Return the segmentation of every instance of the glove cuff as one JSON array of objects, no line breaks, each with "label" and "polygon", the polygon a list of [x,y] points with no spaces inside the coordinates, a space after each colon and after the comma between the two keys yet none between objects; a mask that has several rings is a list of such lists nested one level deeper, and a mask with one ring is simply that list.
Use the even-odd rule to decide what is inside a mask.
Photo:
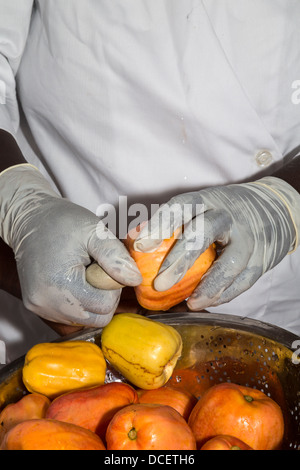
[{"label": "glove cuff", "polygon": [[12,249],[14,244],[12,239],[17,236],[18,229],[22,224],[23,218],[28,216],[31,210],[35,208],[41,198],[45,195],[55,197],[60,197],[52,188],[50,184],[35,166],[27,163],[13,166],[0,173],[0,236]]},{"label": "glove cuff", "polygon": [[30,167],[38,171],[39,171],[38,168],[31,164],[27,163],[24,163],[20,164],[14,165],[10,167],[9,167],[1,172],[0,175],[0,177],[6,173],[15,169],[18,168]]},{"label": "glove cuff", "polygon": [[271,191],[276,197],[280,199],[285,206],[290,216],[293,225],[295,230],[295,237],[294,242],[290,249],[289,254],[293,253],[296,250],[300,243],[300,237],[299,239],[300,229],[300,194],[289,184],[283,180],[279,178],[270,176],[271,177],[265,177],[252,183],[254,184],[262,186]]}]

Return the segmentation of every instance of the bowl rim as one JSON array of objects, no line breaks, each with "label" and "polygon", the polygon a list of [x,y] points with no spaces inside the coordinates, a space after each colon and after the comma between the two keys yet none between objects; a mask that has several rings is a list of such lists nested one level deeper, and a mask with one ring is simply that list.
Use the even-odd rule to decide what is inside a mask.
[{"label": "bowl rim", "polygon": [[[293,333],[278,326],[248,317],[243,317],[235,315],[204,312],[148,312],[142,315],[157,321],[173,325],[201,325],[210,326],[215,329],[219,328],[239,330],[261,336],[274,341],[291,350],[292,344],[296,341],[300,341],[300,337]],[[52,343],[67,341],[83,340],[84,341],[91,341],[97,336],[101,336],[102,328],[88,328],[81,331],[55,339]],[[11,376],[24,366],[25,354],[0,369],[0,385],[11,377]]]}]

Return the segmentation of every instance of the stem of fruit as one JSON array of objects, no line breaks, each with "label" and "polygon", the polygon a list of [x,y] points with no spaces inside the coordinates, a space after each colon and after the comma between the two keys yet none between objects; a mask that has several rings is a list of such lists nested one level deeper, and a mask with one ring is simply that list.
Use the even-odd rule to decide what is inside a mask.
[{"label": "stem of fruit", "polygon": [[136,440],[137,438],[137,432],[135,428],[133,428],[128,432],[128,436],[130,440]]},{"label": "stem of fruit", "polygon": [[253,401],[253,397],[252,397],[248,395],[244,395],[245,400],[250,403]]}]

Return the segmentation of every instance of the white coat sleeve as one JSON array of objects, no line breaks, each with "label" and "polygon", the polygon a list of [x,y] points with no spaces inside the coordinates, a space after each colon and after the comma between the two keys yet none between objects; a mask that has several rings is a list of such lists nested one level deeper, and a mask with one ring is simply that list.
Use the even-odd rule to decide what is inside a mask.
[{"label": "white coat sleeve", "polygon": [[26,44],[30,23],[34,0],[0,0],[0,129],[5,130],[15,136],[19,123],[19,112],[16,89],[16,82],[15,78],[21,61],[23,52]]}]

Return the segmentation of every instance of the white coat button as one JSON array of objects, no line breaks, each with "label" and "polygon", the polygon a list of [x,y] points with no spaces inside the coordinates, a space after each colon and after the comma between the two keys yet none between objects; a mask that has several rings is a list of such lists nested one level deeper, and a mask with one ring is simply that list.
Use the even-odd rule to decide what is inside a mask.
[{"label": "white coat button", "polygon": [[266,150],[260,150],[256,155],[256,162],[258,166],[263,167],[269,166],[273,159],[272,153],[270,151]]}]

